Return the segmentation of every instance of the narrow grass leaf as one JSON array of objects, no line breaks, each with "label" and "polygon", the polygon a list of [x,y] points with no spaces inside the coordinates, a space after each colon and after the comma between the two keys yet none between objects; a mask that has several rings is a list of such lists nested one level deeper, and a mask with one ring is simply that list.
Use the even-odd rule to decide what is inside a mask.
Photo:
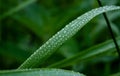
[{"label": "narrow grass leaf", "polygon": [[[60,67],[64,67],[72,65],[78,62],[86,61],[97,57],[97,56],[103,54],[101,55],[105,55],[107,53],[113,52],[116,48],[113,42],[113,40],[109,40],[107,41],[102,43],[94,46],[88,49],[78,53],[78,54],[70,58],[66,59],[63,60],[53,64],[47,67],[50,67],[48,68],[54,67],[58,67],[56,68]],[[120,37],[118,37],[117,40],[119,47],[120,45]]]},{"label": "narrow grass leaf", "polygon": [[23,69],[21,70],[16,70],[4,71],[0,71],[0,76],[84,76],[86,75],[80,74],[81,73],[71,71],[59,69]]},{"label": "narrow grass leaf", "polygon": [[58,32],[44,44],[29,57],[19,68],[19,69],[26,68],[30,68],[35,67],[43,63],[50,55],[54,53],[56,49],[62,45],[63,43],[74,35],[86,24],[93,18],[98,15],[104,12],[115,10],[116,10],[120,9],[120,7],[118,6],[105,6],[103,7],[97,8],[90,11],[86,13],[74,20],[63,28],[63,29]]}]

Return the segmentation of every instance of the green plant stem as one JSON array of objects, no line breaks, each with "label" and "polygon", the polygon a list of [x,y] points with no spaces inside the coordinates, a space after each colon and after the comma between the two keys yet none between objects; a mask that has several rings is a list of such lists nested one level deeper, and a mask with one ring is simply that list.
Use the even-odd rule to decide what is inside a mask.
[{"label": "green plant stem", "polygon": [[[119,61],[120,59],[120,52],[119,47],[113,33],[111,25],[109,20],[106,14],[107,13],[103,13],[104,18],[107,24],[109,30],[112,38],[116,47],[116,50],[119,56]],[[97,0],[99,4],[99,6],[102,6],[102,4],[100,0]]]}]

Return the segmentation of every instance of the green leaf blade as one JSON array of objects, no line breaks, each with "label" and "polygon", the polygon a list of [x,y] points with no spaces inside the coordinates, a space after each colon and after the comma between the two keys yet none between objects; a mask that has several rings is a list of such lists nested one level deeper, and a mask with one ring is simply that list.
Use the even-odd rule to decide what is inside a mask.
[{"label": "green leaf blade", "polygon": [[0,71],[0,76],[84,76],[86,75],[80,74],[81,73],[71,71],[58,69],[23,69],[21,70],[16,70],[4,71]]},{"label": "green leaf blade", "polygon": [[74,35],[86,24],[93,18],[98,15],[104,12],[115,10],[116,10],[120,9],[120,7],[118,6],[105,6],[103,7],[97,8],[90,11],[84,14],[73,21],[67,25],[61,30],[51,38],[43,45],[35,52],[19,67],[19,69],[26,68],[30,68],[35,67],[43,63],[43,61],[45,61],[50,55],[54,53],[56,49],[62,45],[63,43]]}]

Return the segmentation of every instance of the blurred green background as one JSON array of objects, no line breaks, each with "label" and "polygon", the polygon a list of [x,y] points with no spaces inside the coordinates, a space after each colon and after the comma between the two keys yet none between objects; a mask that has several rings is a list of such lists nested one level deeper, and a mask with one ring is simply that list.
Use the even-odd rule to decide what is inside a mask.
[{"label": "blurred green background", "polygon": [[[0,70],[11,69],[15,69],[25,60],[36,50],[44,43],[53,35],[67,24],[79,16],[92,9],[99,7],[97,1],[98,0],[0,0]],[[79,52],[84,50],[95,45],[105,41],[109,39],[111,39],[106,23],[102,15],[96,17],[91,21],[81,30],[72,38],[65,43],[58,49],[57,48],[57,52],[52,55],[42,66],[43,68],[58,61],[68,58],[75,55]],[[68,69],[76,71],[81,72],[89,76],[107,76],[108,74],[112,74],[120,71],[119,65],[119,61],[117,56],[113,56],[105,55],[103,56],[97,57],[87,62],[80,62],[68,67],[64,67],[64,69]],[[116,11],[115,11],[107,13],[109,19],[110,19],[113,31],[115,36],[120,36],[120,10]],[[120,0],[101,0],[104,6],[105,5],[116,5],[120,6]],[[23,4],[26,2],[30,2],[28,1],[33,1],[28,5],[24,6]],[[20,6],[22,6],[22,8],[18,8]],[[15,8],[17,8],[17,9],[18,10],[14,9]]]}]

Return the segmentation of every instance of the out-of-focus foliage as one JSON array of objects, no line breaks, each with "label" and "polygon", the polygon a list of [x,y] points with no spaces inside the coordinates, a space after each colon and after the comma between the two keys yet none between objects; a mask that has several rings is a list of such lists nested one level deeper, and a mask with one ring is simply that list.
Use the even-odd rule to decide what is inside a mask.
[{"label": "out-of-focus foliage", "polygon": [[[53,35],[71,21],[80,15],[94,8],[98,7],[98,4],[96,0],[38,0],[34,1],[28,5],[23,7],[22,8],[3,18],[2,17],[5,13],[9,12],[11,9],[15,8],[20,5],[27,1],[28,0],[0,0],[0,68],[1,70],[6,69],[14,69],[16,68],[34,52],[38,47],[44,43]],[[73,38],[69,40],[63,45],[58,49],[59,51],[55,53],[45,63],[43,63],[42,67],[45,67],[49,65],[64,59],[67,58],[71,57],[84,50],[95,45],[105,41],[111,38],[103,16],[100,16],[95,18],[90,22],[80,31]],[[96,57],[96,59],[91,60],[88,62],[80,62],[68,67],[64,67],[64,69],[68,69],[81,72],[87,75],[92,76],[106,76],[120,71],[119,60],[117,56],[118,55],[112,56],[108,56],[105,54],[102,56]],[[110,19],[112,26],[115,37],[120,36],[120,11],[115,11],[113,12],[107,13],[108,17]],[[118,0],[101,0],[104,6],[105,5],[111,5],[111,4],[120,6],[120,1]]]}]

